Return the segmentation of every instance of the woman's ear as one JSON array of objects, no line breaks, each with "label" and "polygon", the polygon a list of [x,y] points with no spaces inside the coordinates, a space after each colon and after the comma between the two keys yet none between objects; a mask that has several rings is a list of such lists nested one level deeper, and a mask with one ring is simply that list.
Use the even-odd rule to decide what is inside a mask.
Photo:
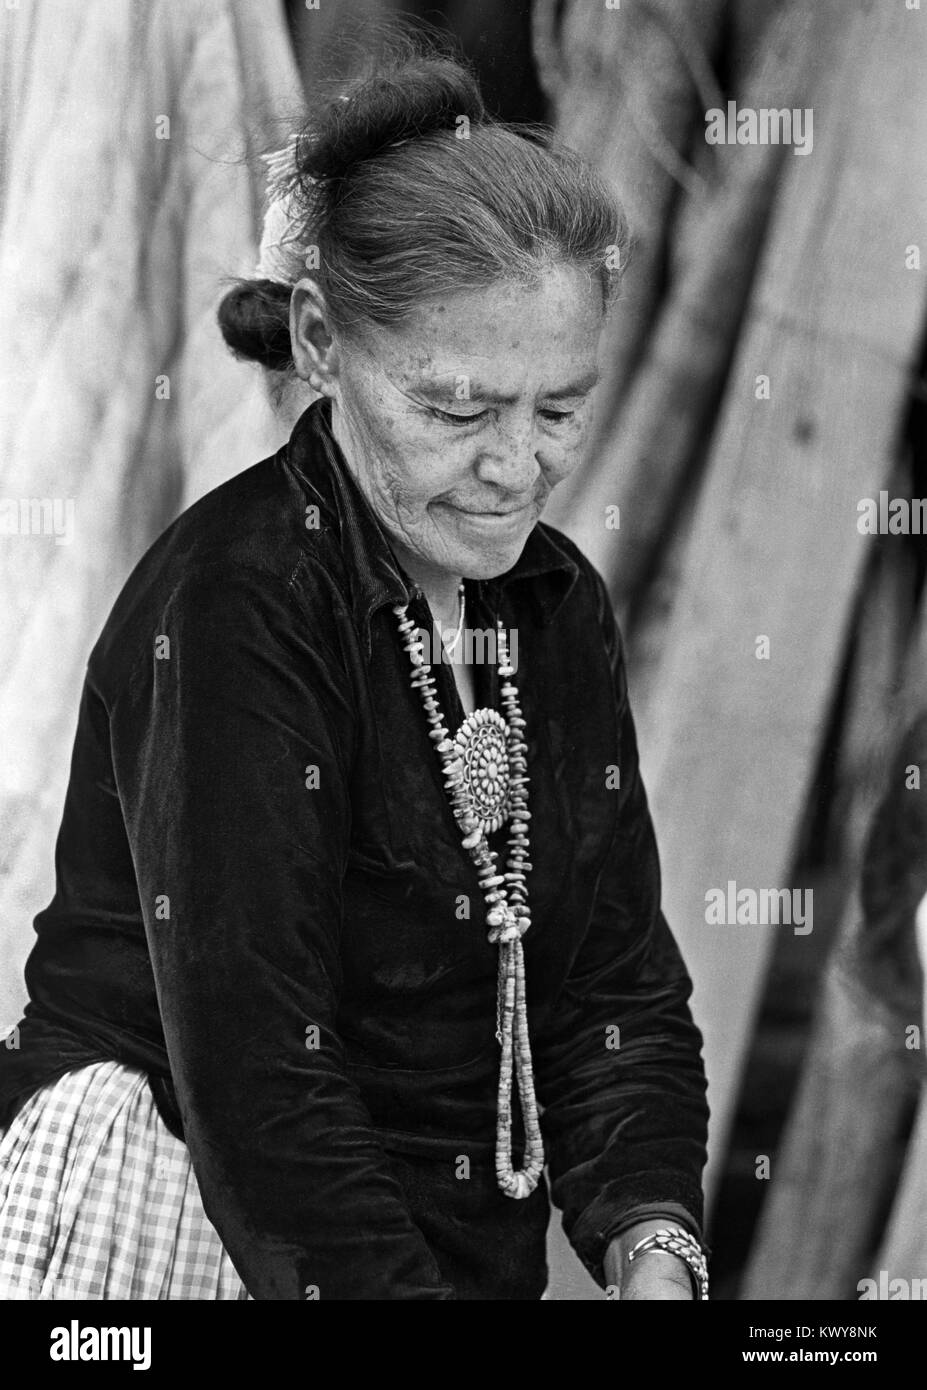
[{"label": "woman's ear", "polygon": [[289,319],[292,355],[297,375],[318,392],[329,397],[334,397],[338,375],[339,355],[329,325],[327,308],[323,294],[316,283],[308,278],[302,278],[294,285],[291,298]]}]

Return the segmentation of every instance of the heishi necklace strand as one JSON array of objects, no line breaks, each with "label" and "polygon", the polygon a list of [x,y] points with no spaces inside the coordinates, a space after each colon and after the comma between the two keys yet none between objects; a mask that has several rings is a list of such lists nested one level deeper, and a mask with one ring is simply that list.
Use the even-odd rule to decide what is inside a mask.
[{"label": "heishi necklace strand", "polygon": [[452,658],[459,644],[463,630],[465,614],[465,587],[462,581],[458,588],[459,617],[455,634],[451,642],[446,643],[442,632],[442,641],[446,654]]},{"label": "heishi necklace strand", "polygon": [[[445,789],[462,835],[462,845],[476,866],[487,909],[488,939],[498,946],[497,1037],[501,1050],[498,1092],[495,1164],[498,1185],[506,1196],[526,1199],[538,1184],[544,1165],[544,1151],[534,1087],[526,1002],[524,953],[521,938],[530,925],[526,883],[529,861],[527,747],[522,732],[525,727],[509,657],[507,636],[499,618],[496,623],[497,665],[505,718],[489,707],[470,712],[453,738],[444,722],[431,665],[424,660],[424,640],[409,617],[407,603],[394,606],[402,643],[412,666],[411,684],[421,697],[432,741],[444,772]],[[512,1089],[513,1069],[518,1085],[526,1137],[524,1168],[515,1171],[512,1156]],[[487,836],[509,822],[507,869],[497,873],[497,852],[489,848]],[[463,587],[461,583],[461,617],[451,651],[455,649],[463,629]]]}]

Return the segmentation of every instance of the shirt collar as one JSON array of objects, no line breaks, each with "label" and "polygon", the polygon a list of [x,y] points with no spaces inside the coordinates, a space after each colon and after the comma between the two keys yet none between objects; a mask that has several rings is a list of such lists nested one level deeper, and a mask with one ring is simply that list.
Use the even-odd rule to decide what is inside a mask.
[{"label": "shirt collar", "polygon": [[[312,403],[295,424],[286,450],[290,463],[313,493],[323,520],[335,524],[348,565],[354,617],[370,651],[370,622],[375,612],[385,605],[410,602],[413,584],[396,559],[381,524],[352,477],[331,428],[331,402],[323,396]],[[505,573],[491,580],[477,581],[480,593],[495,607],[503,590],[528,582],[542,623],[551,622],[579,576],[579,569],[554,530],[538,522],[530,532],[518,561]]]}]

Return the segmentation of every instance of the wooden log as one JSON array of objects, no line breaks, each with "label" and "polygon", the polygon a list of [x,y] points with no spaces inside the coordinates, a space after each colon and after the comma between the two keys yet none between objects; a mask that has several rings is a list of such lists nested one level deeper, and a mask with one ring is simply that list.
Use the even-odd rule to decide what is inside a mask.
[{"label": "wooden log", "polygon": [[[872,1267],[866,1273],[880,1291],[874,1296],[885,1297],[881,1291],[888,1281],[890,1298],[927,1298],[927,1169],[927,1090],[922,1090],[916,1123],[909,1142],[904,1173],[884,1236]],[[891,1288],[892,1281],[901,1279],[907,1285]],[[912,1294],[911,1289],[916,1280],[919,1292]]]},{"label": "wooden log", "polygon": [[277,134],[277,101],[286,107],[296,79],[279,13],[256,0],[185,7],[161,0],[139,7],[130,0],[94,0],[82,6],[0,6],[0,42],[5,82],[0,97],[5,156],[0,191],[0,299],[4,329],[0,346],[0,498],[58,500],[61,519],[74,521],[64,543],[36,530],[0,535],[0,651],[0,724],[4,736],[0,774],[0,1027],[16,1021],[22,1005],[22,961],[32,941],[31,918],[52,896],[53,855],[86,656],[106,613],[133,563],[182,504],[184,490],[199,491],[268,453],[276,441],[260,378],[228,355],[214,319],[223,277],[251,269],[257,248],[257,202],[249,156]]},{"label": "wooden log", "polygon": [[[893,536],[879,536],[874,543],[875,562],[863,587],[861,609],[855,633],[855,659],[850,668],[844,700],[844,725],[828,822],[829,857],[842,864],[848,891],[858,871],[873,812],[884,794],[886,770],[906,721],[905,670],[910,646],[917,632],[917,613],[914,607],[914,558],[904,542]],[[893,496],[905,495],[906,485],[888,488]]]},{"label": "wooden log", "polygon": [[[705,891],[732,881],[751,888],[787,886],[792,853],[867,547],[856,527],[858,501],[885,484],[924,314],[923,282],[904,270],[904,249],[927,214],[927,113],[918,99],[921,69],[927,60],[927,30],[910,11],[855,5],[845,16],[843,43],[814,102],[819,118],[813,156],[788,159],[763,267],[735,364],[693,530],[682,591],[672,617],[654,701],[639,715],[645,778],[649,784],[664,868],[666,910],[696,979],[695,1008],[704,1029],[714,1120],[709,1189],[716,1180],[774,928],[706,925]],[[771,660],[756,660],[755,642],[769,636]],[[770,380],[771,399],[754,396],[760,374]]]},{"label": "wooden log", "polygon": [[[868,1272],[882,1299],[885,1280],[889,1283],[888,1297],[927,1298],[927,1119],[927,1086],[922,1085],[917,1121],[908,1146],[904,1170],[884,1236],[872,1268]],[[927,978],[927,891],[919,897],[914,920],[915,952],[919,968],[916,991],[919,1007],[916,1015],[899,1021],[905,1026],[906,1041],[918,1043],[912,1050],[924,1075],[927,1056],[927,996],[924,989]],[[907,714],[913,711],[922,730],[926,711],[924,674],[927,655],[927,601],[923,601],[920,628],[910,654],[905,705]],[[927,874],[927,854],[923,834],[925,816],[922,809],[919,817],[908,821],[904,853],[920,853],[919,862],[908,864],[916,894],[921,894]],[[918,735],[919,753],[908,766],[917,765],[921,781],[916,790],[907,786],[907,768],[897,767],[896,776],[904,772],[908,794],[921,798],[927,790],[927,764],[923,752],[923,734]],[[907,1286],[892,1288],[891,1281],[901,1278]],[[916,1294],[910,1291],[915,1280],[922,1281]]]},{"label": "wooden log", "polygon": [[662,290],[663,266],[671,211],[681,186],[701,187],[701,180],[686,163],[692,127],[704,102],[692,70],[709,73],[720,40],[726,6],[718,0],[692,0],[681,10],[676,0],[649,0],[613,10],[581,0],[568,0],[558,25],[552,23],[550,6],[542,3],[535,13],[541,80],[547,82],[560,138],[595,162],[620,196],[635,234],[634,273],[628,278],[620,311],[609,326],[606,359],[609,364],[608,404],[602,403],[603,418],[610,419],[637,367]]},{"label": "wooden log", "polygon": [[[783,160],[792,156],[786,145],[706,147],[704,113],[699,111],[694,137],[710,155],[705,193],[685,199],[671,236],[673,258],[668,289],[658,304],[647,305],[651,328],[646,339],[633,342],[638,362],[633,378],[612,360],[613,344],[609,338],[603,356],[610,364],[598,408],[601,424],[585,465],[553,494],[547,516],[569,532],[606,576],[615,602],[632,605],[650,576],[686,488],[691,486],[715,417],[750,290]],[[769,26],[756,68],[744,77],[738,100],[750,108],[805,106],[815,88],[816,76],[844,23],[844,6],[837,0],[810,7],[786,6]],[[606,530],[603,521],[608,505],[620,508],[621,533]],[[631,295],[640,267],[634,260],[627,276]],[[614,311],[619,325],[627,311],[624,301]]]},{"label": "wooden log", "polygon": [[[922,595],[918,620],[906,653],[902,689],[897,708],[897,721],[900,727],[908,727],[922,714],[927,703],[927,629],[927,603]],[[927,791],[927,768],[923,768],[921,774]]]},{"label": "wooden log", "polygon": [[842,866],[847,892],[831,956],[825,971],[820,1008],[796,1097],[772,1166],[771,1183],[751,1249],[742,1296],[747,1299],[843,1298],[853,1296],[897,1177],[898,1147],[890,1138],[903,1132],[917,1085],[903,1052],[904,1031],[867,985],[859,946],[862,912],[858,882],[870,824],[885,791],[885,775],[898,731],[893,712],[899,697],[899,677],[912,627],[909,557],[894,537],[880,537],[869,583],[865,585],[852,665],[844,698],[845,714],[830,820],[831,858]]},{"label": "wooden log", "polygon": [[391,21],[397,20],[404,9],[399,0],[339,0],[338,4],[321,3],[314,9],[296,1],[288,0],[287,6],[293,31],[295,52],[306,93],[316,94],[357,74],[370,47],[376,45],[377,37]]},{"label": "wooden log", "polygon": [[[854,968],[841,945],[827,972],[819,1018],[785,1142],[773,1161],[773,1185],[763,1209],[741,1296],[742,1300],[820,1300],[856,1298],[855,1284],[866,1270],[867,1257],[879,1236],[879,1225],[897,1180],[897,1146],[916,1099],[916,1084],[892,1020],[861,992]],[[859,915],[859,900],[854,896],[841,935],[845,940]]]}]

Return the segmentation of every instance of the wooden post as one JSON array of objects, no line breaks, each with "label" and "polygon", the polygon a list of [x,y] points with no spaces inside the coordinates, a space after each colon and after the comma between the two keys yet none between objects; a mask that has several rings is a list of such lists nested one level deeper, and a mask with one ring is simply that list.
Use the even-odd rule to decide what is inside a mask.
[{"label": "wooden post", "polygon": [[[905,269],[905,250],[927,218],[927,114],[919,95],[927,53],[927,30],[917,15],[898,8],[855,6],[846,12],[842,44],[815,102],[814,150],[807,158],[789,155],[764,262],[735,363],[691,534],[680,594],[670,622],[652,701],[639,715],[645,778],[650,788],[664,871],[666,911],[695,977],[695,1010],[703,1027],[714,1119],[710,1189],[717,1178],[765,967],[776,927],[706,924],[706,891],[733,883],[754,889],[789,886],[791,855],[868,545],[856,528],[859,499],[876,494],[890,476],[892,453],[924,313],[924,280]],[[769,660],[757,660],[763,638],[769,638]]]},{"label": "wooden post", "polygon": [[0,1028],[17,1020],[23,1003],[22,962],[32,942],[31,920],[53,893],[55,845],[86,658],[107,611],[133,564],[188,499],[261,458],[279,443],[259,371],[232,359],[221,339],[214,313],[225,279],[253,268],[259,231],[255,154],[276,139],[299,86],[279,10],[255,0],[217,0],[208,6],[178,6],[171,0],[115,0],[109,5],[0,6],[0,47],[7,81],[0,89],[4,157],[0,190],[0,296],[4,329],[0,343],[0,497],[55,501],[71,532],[0,535],[0,727],[3,731],[0,798],[4,866],[0,886]]},{"label": "wooden post", "polygon": [[[927,1089],[922,1089],[917,1119],[908,1147],[904,1173],[885,1234],[872,1268],[866,1273],[880,1287],[883,1271],[889,1283],[889,1298],[893,1296],[891,1281],[901,1278],[909,1287],[906,1293],[902,1285],[893,1292],[896,1298],[927,1298],[927,1172]],[[909,1289],[918,1280],[920,1292],[912,1294]]]},{"label": "wooden post", "polygon": [[867,1273],[866,1258],[879,1237],[879,1223],[896,1183],[901,1136],[916,1099],[916,1084],[891,1020],[862,992],[846,953],[846,942],[858,920],[859,902],[854,896],[841,935],[843,942],[826,973],[819,1020],[785,1140],[773,1161],[773,1184],[761,1216],[740,1298],[747,1300],[836,1300],[856,1297],[856,1282]]},{"label": "wooden post", "polygon": [[[648,210],[642,229],[636,165],[625,171],[627,135],[602,157],[602,170],[622,195],[630,186],[629,216],[646,254],[636,247],[603,353],[607,374],[598,399],[599,426],[585,465],[553,494],[547,519],[564,526],[606,575],[616,602],[627,607],[650,577],[687,488],[691,488],[714,422],[766,230],[783,160],[792,154],[786,145],[709,146],[706,141],[706,107],[726,105],[718,93],[695,111],[682,145],[700,180],[695,188],[675,189],[675,199]],[[762,29],[762,42],[748,71],[734,73],[739,104],[751,109],[805,106],[816,89],[816,75],[844,24],[843,6],[829,0],[811,7],[787,3]],[[620,508],[622,534],[617,538],[602,525],[607,505]],[[653,275],[668,282],[659,299],[649,285],[642,296],[637,280]],[[664,218],[658,239],[651,221]],[[637,323],[639,308],[645,319],[645,332]],[[691,75],[679,79],[692,92]]]},{"label": "wooden post", "polygon": [[[558,136],[597,164],[622,201],[634,234],[633,269],[625,281],[619,310],[612,317],[603,354],[608,377],[600,390],[599,413],[603,432],[613,429],[623,398],[643,359],[660,303],[675,210],[682,190],[688,189],[706,202],[705,174],[689,165],[693,126],[704,136],[704,109],[720,99],[712,73],[726,8],[716,0],[695,0],[681,8],[674,0],[654,0],[613,9],[579,0],[569,0],[559,26],[554,26],[549,0],[535,4],[535,42],[541,74],[554,106]],[[600,450],[594,449],[580,477],[560,485],[548,515],[556,525],[575,512],[585,516],[583,495],[590,476],[600,467]],[[615,454],[601,455],[601,466],[608,471]]]},{"label": "wooden post", "polygon": [[[905,596],[911,592],[909,562],[903,537],[878,537],[879,567],[864,604],[848,698],[837,791],[830,814],[840,829],[837,857],[844,866],[850,894],[828,966],[814,1035],[805,1060],[801,1083],[773,1164],[772,1182],[752,1247],[742,1296],[747,1299],[855,1299],[897,1180],[902,1139],[918,1091],[918,1074],[907,1046],[907,1025],[922,1026],[921,1017],[907,1018],[880,997],[864,945],[877,923],[863,921],[858,887],[873,819],[883,815],[887,768],[897,796],[907,795],[900,782],[905,754],[894,745],[907,726],[916,691],[923,702],[923,688],[910,656],[927,624],[927,602],[914,623]],[[908,1185],[916,1194],[918,1178],[914,1169],[924,1156],[917,1150],[908,1160]],[[901,680],[908,642],[907,680]],[[901,484],[892,495],[906,495]]]}]

